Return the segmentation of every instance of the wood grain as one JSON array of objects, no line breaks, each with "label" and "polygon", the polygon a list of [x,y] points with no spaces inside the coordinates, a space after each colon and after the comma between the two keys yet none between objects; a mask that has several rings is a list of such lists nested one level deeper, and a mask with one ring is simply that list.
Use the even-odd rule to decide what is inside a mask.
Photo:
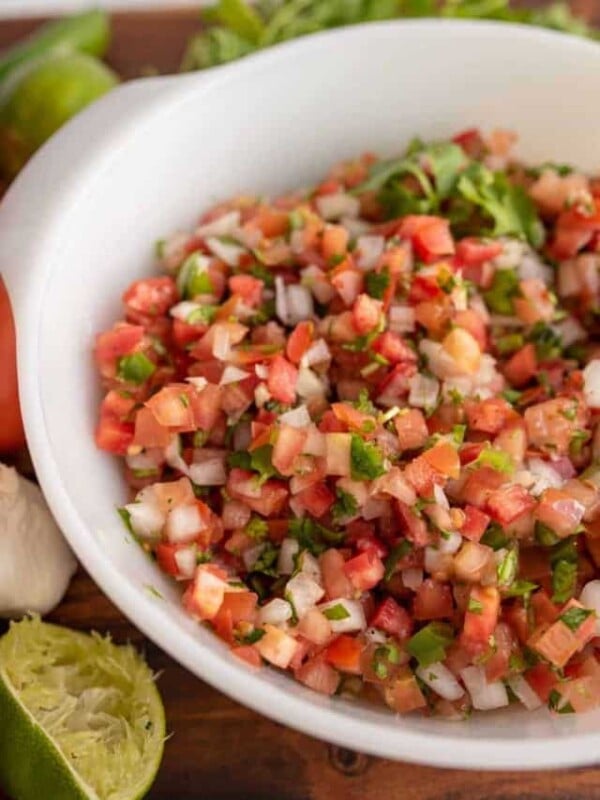
[{"label": "wood grain", "polygon": [[[85,574],[79,572],[62,604],[51,616],[52,620],[72,627],[110,632],[117,642],[132,641],[144,650],[152,667],[162,673],[159,684],[165,703],[171,737],[167,743],[163,767],[149,796],[151,800],[375,800],[561,800],[600,800],[600,768],[545,773],[481,773],[432,769],[376,759],[331,746],[281,726],[241,706],[189,674],[133,628]],[[114,18],[114,38],[109,61],[124,77],[137,76],[152,69],[162,73],[176,70],[188,36],[199,28],[198,15],[190,10],[180,12],[116,14]],[[0,21],[0,49],[34,28],[36,21]],[[600,20],[600,0],[578,0],[576,7],[590,19]]]}]

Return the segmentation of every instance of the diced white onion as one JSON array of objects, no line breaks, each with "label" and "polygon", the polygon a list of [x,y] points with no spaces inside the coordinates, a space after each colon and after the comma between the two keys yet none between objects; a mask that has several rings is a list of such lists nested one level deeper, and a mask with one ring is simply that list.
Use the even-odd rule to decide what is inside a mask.
[{"label": "diced white onion", "polygon": [[339,598],[319,606],[319,610],[323,612],[336,606],[341,605],[348,614],[344,619],[334,620],[330,620],[331,628],[334,633],[343,633],[364,630],[367,628],[365,616],[361,603],[359,601]]},{"label": "diced white onion", "polygon": [[385,244],[385,240],[383,236],[373,235],[364,235],[357,238],[356,251],[356,264],[361,270],[368,271],[373,269],[376,265],[383,252]]},{"label": "diced white onion", "polygon": [[250,377],[250,373],[240,369],[238,367],[231,365],[227,365],[224,370],[220,380],[219,385],[227,385],[232,383],[236,383]]},{"label": "diced white onion", "polygon": [[311,424],[311,418],[307,408],[305,405],[301,405],[283,414],[279,418],[280,423],[288,425],[295,428],[301,429],[305,428]]},{"label": "diced white onion", "polygon": [[402,582],[406,588],[415,591],[422,585],[424,578],[424,574],[422,569],[414,568],[409,568],[401,571]]},{"label": "diced white onion", "polygon": [[254,394],[255,402],[258,408],[260,408],[271,399],[271,395],[265,383],[261,383],[255,387]]},{"label": "diced white onion", "polygon": [[189,467],[189,476],[194,483],[200,486],[216,486],[225,485],[227,481],[227,477],[225,465],[225,451],[208,449],[206,450],[196,450],[194,456],[194,461]]},{"label": "diced white onion", "polygon": [[355,218],[359,216],[360,208],[360,201],[355,197],[346,193],[337,193],[318,196],[315,202],[318,212],[325,220],[338,220],[343,217]]},{"label": "diced white onion", "polygon": [[263,364],[255,364],[255,372],[258,378],[262,380],[266,380],[269,375],[269,369],[267,365]]},{"label": "diced white onion", "polygon": [[527,465],[529,473],[533,476],[534,482],[531,491],[536,497],[548,488],[559,488],[563,485],[564,480],[555,468],[553,468],[550,463],[538,458],[529,458]]},{"label": "diced white onion", "polygon": [[294,558],[300,549],[298,541],[290,538],[287,538],[282,541],[279,553],[277,567],[278,573],[284,575],[291,575],[295,570]]},{"label": "diced white onion", "polygon": [[437,379],[418,373],[407,380],[410,388],[408,401],[410,406],[421,408],[434,408],[437,402],[440,386]]},{"label": "diced white onion", "polygon": [[352,238],[357,238],[365,235],[371,230],[371,225],[363,219],[345,216],[340,219],[340,223],[350,234]]},{"label": "diced white onion", "polygon": [[175,551],[174,557],[179,573],[182,578],[191,579],[194,574],[196,566],[196,548],[193,544],[192,546],[181,548]]},{"label": "diced white onion", "polygon": [[316,456],[325,456],[327,448],[325,435],[314,425],[311,424],[307,431],[307,436],[303,448],[303,452],[306,454]]},{"label": "diced white onion", "polygon": [[512,677],[508,678],[507,683],[514,694],[521,702],[527,710],[532,711],[542,706],[542,702],[525,678],[521,675],[517,675]]},{"label": "diced white onion", "polygon": [[386,514],[391,504],[386,500],[369,497],[365,502],[360,513],[364,519],[368,521],[380,518]]},{"label": "diced white onion", "polygon": [[535,251],[527,249],[517,267],[518,276],[522,280],[536,279],[541,281],[546,285],[550,285],[553,279],[553,271],[548,265],[544,264]]},{"label": "diced white onion", "polygon": [[331,353],[325,339],[318,339],[307,350],[302,357],[300,363],[302,367],[310,367],[316,364],[322,364],[331,360]]},{"label": "diced white onion", "polygon": [[462,370],[458,369],[454,360],[443,347],[441,343],[427,339],[423,339],[419,345],[419,350],[426,356],[428,369],[437,377],[443,379],[463,375]]},{"label": "diced white onion", "polygon": [[487,682],[484,668],[479,666],[470,666],[460,670],[460,675],[470,695],[474,708],[481,710],[490,710],[506,706],[510,703],[505,686],[501,681]]},{"label": "diced white onion", "polygon": [[182,301],[171,307],[169,311],[169,315],[184,322],[186,322],[192,313],[202,308],[202,304],[190,301]]},{"label": "diced white onion", "polygon": [[236,210],[225,213],[216,219],[197,228],[195,234],[199,237],[204,238],[211,237],[228,236],[233,234],[240,224],[240,212]]},{"label": "diced white onion", "polygon": [[434,498],[437,504],[438,505],[447,510],[450,508],[450,504],[442,487],[438,484],[434,484],[433,493]]},{"label": "diced white onion", "polygon": [[374,627],[370,627],[365,630],[364,634],[366,639],[370,642],[376,644],[381,644],[387,642],[387,634],[383,631]]},{"label": "diced white onion", "polygon": [[569,347],[576,342],[585,340],[587,337],[587,332],[579,322],[573,316],[568,316],[563,320],[551,326],[561,338],[562,346],[565,348]]},{"label": "diced white onion", "polygon": [[231,346],[231,339],[229,330],[224,326],[218,324],[215,328],[215,331],[212,350],[212,354],[216,359],[224,361],[229,357]]},{"label": "diced white onion", "polygon": [[335,290],[327,278],[325,274],[320,268],[315,265],[310,265],[301,271],[301,277],[302,285],[308,287],[318,302],[322,304],[327,304],[335,295]]},{"label": "diced white onion", "polygon": [[171,439],[169,445],[165,448],[164,453],[166,461],[170,466],[184,474],[189,476],[189,469],[187,464],[181,456],[181,440],[179,434],[174,434]]},{"label": "diced white onion", "polygon": [[186,378],[186,381],[196,388],[198,391],[202,391],[208,384],[207,379],[201,376],[192,376]]},{"label": "diced white onion", "polygon": [[296,387],[297,394],[304,399],[308,399],[317,396],[323,396],[327,391],[327,386],[310,368],[304,367],[300,367]]},{"label": "diced white onion", "polygon": [[286,587],[285,592],[286,596],[292,604],[299,619],[303,617],[309,609],[313,607],[324,595],[324,589],[307,574],[302,571],[288,581]]},{"label": "diced white onion", "polygon": [[600,635],[600,580],[592,580],[585,584],[580,595],[580,601],[585,607],[593,610],[596,615],[596,635]]},{"label": "diced white onion", "polygon": [[600,408],[600,359],[594,359],[587,364],[583,371],[584,384],[583,391],[586,402],[592,408]]},{"label": "diced white onion", "polygon": [[151,451],[144,450],[140,453],[132,454],[126,454],[125,458],[127,466],[133,470],[154,470],[164,462],[162,451],[155,449]]},{"label": "diced white onion", "polygon": [[237,244],[223,241],[215,237],[210,237],[206,239],[206,243],[211,252],[220,260],[232,267],[238,267],[241,257],[245,254],[246,249]]},{"label": "diced white onion", "polygon": [[151,540],[158,539],[165,522],[165,517],[157,505],[150,501],[138,501],[124,506],[130,516],[130,524],[135,534],[142,539]]},{"label": "diced white onion", "polygon": [[436,547],[430,546],[425,547],[425,555],[424,564],[426,572],[433,574],[437,572],[445,572],[451,559],[449,555],[444,553]]},{"label": "diced white onion", "polygon": [[302,321],[312,318],[314,314],[313,296],[310,290],[301,284],[292,284],[286,287],[287,295],[287,310],[288,314],[287,325],[295,325]]},{"label": "diced white onion", "polygon": [[259,609],[257,620],[260,625],[268,624],[275,625],[282,625],[292,618],[293,614],[292,608],[289,602],[280,598],[275,598],[267,603]]},{"label": "diced white onion", "polygon": [[201,517],[197,506],[190,504],[188,505],[181,505],[174,508],[168,513],[165,529],[166,536],[170,542],[174,544],[190,542],[197,538],[198,534],[204,530],[206,526]]},{"label": "diced white onion", "polygon": [[464,694],[464,690],[449,669],[442,662],[436,662],[426,667],[419,667],[416,671],[417,676],[439,696],[450,701],[459,700]]},{"label": "diced white onion", "polygon": [[508,269],[517,267],[521,260],[526,249],[524,243],[516,239],[507,238],[502,241],[502,252],[493,259],[492,263],[499,269]]},{"label": "diced white onion", "polygon": [[414,308],[408,306],[398,305],[392,305],[389,310],[389,330],[398,334],[413,332],[416,326],[416,321]]},{"label": "diced white onion", "polygon": [[300,570],[303,573],[307,575],[313,580],[320,585],[322,582],[321,570],[317,559],[309,552],[305,550],[299,557],[298,561]]},{"label": "diced white onion", "polygon": [[266,543],[260,543],[245,550],[242,554],[242,559],[247,570],[251,571],[254,565],[260,557],[266,546]]},{"label": "diced white onion", "polygon": [[452,531],[443,536],[440,537],[439,546],[438,548],[441,553],[450,554],[456,553],[460,548],[462,544],[462,537],[457,531]]}]

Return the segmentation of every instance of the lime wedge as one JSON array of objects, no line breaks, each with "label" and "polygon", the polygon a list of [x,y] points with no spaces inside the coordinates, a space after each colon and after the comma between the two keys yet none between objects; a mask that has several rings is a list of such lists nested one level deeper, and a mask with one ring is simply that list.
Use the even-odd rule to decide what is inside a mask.
[{"label": "lime wedge", "polygon": [[118,646],[98,635],[75,632],[33,618],[12,624],[9,631],[0,641],[0,785],[16,800],[130,800],[143,797],[151,785],[160,765],[165,735],[164,709],[151,670],[131,646]]}]

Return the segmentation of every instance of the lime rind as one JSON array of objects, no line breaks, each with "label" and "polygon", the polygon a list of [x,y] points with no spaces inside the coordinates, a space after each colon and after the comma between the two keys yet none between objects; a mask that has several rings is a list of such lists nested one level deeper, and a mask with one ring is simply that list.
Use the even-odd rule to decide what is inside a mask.
[{"label": "lime rind", "polygon": [[150,669],[131,646],[116,646],[108,639],[67,630],[32,617],[15,624],[0,642],[0,718],[3,724],[0,739],[0,782],[12,796],[24,800],[130,800],[143,797],[153,781],[161,760],[165,734],[164,710]]}]

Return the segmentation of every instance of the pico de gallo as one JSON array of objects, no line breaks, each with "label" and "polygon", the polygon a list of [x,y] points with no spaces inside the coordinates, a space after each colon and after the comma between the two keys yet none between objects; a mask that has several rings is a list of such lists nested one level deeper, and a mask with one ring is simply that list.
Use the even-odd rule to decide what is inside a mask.
[{"label": "pico de gallo", "polygon": [[122,457],[132,501],[119,510],[127,526],[164,572],[182,584],[182,603],[193,618],[209,625],[237,657],[256,667],[269,663],[321,694],[365,697],[401,713],[420,711],[452,719],[518,702],[531,711],[545,704],[555,714],[580,712],[600,706],[600,348],[600,183],[562,164],[523,165],[511,157],[514,135],[468,130],[443,143],[415,140],[400,157],[383,161],[369,154],[337,165],[316,187],[273,198],[240,195],[205,212],[193,230],[175,233],[157,244],[157,257],[164,274],[136,281],[123,294],[123,318],[96,338],[95,358],[105,391],[96,432],[97,447]]}]

